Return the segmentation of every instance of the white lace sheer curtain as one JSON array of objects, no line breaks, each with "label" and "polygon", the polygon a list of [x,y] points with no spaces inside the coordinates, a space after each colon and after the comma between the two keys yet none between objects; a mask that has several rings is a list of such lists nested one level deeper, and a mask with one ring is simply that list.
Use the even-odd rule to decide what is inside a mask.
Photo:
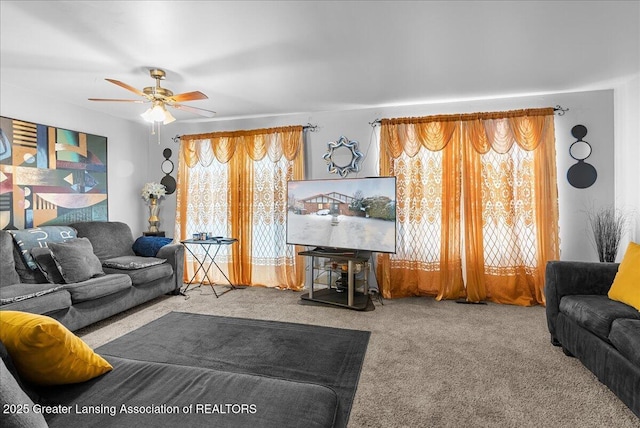
[{"label": "white lace sheer curtain", "polygon": [[[184,239],[191,237],[194,233],[205,232],[238,239],[238,244],[222,247],[216,260],[225,264],[233,284],[254,285],[293,289],[303,288],[304,276],[303,272],[304,260],[297,255],[296,247],[286,245],[287,181],[301,178],[303,174],[303,135],[302,126],[261,130],[186,136],[181,137],[181,154],[178,178],[178,206],[176,218],[176,235]],[[189,254],[185,267],[185,278],[191,279],[198,266]],[[221,275],[212,268],[209,275],[214,282],[221,281]]]}]

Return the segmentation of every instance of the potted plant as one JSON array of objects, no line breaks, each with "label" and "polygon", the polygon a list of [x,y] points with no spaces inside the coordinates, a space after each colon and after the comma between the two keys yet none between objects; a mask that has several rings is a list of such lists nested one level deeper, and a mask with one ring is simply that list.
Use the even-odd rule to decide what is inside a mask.
[{"label": "potted plant", "polygon": [[590,227],[593,234],[593,240],[600,262],[615,262],[616,257],[626,224],[626,215],[612,206],[608,206],[597,209],[592,209],[587,212]]}]

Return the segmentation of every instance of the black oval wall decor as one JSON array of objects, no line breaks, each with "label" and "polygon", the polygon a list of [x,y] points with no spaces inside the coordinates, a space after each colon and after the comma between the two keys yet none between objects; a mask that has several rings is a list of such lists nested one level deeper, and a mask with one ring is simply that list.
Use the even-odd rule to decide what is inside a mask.
[{"label": "black oval wall decor", "polygon": [[587,163],[580,159],[577,163],[570,167],[567,173],[567,178],[570,184],[574,187],[582,189],[587,188],[594,184],[597,178],[597,172],[595,168],[591,164]]},{"label": "black oval wall decor", "polygon": [[567,173],[567,181],[574,187],[582,189],[587,188],[594,184],[597,179],[597,172],[594,166],[584,161],[591,155],[592,151],[591,145],[582,139],[587,135],[587,128],[583,125],[577,125],[572,128],[571,132],[576,141],[572,143],[569,149],[570,156],[578,162],[571,166]]},{"label": "black oval wall decor", "polygon": [[161,169],[165,176],[161,179],[160,183],[165,186],[167,195],[174,193],[176,189],[176,182],[174,178],[170,175],[174,169],[174,165],[170,158],[172,154],[171,149],[167,148],[163,150],[163,155],[165,158],[161,165]]}]

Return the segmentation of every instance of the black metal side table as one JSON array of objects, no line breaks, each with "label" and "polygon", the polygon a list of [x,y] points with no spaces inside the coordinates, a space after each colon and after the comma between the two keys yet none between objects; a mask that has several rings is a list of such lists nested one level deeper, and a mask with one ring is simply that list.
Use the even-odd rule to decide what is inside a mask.
[{"label": "black metal side table", "polygon": [[[182,292],[184,294],[194,282],[195,279],[201,270],[204,274],[203,279],[199,282],[198,287],[205,285],[210,285],[216,297],[217,298],[232,290],[246,288],[243,286],[238,286],[234,285],[216,262],[216,257],[223,245],[231,245],[239,241],[234,238],[213,238],[203,240],[189,239],[180,241],[197,262],[198,266],[194,274]],[[229,289],[218,294],[214,288],[214,283],[210,278],[208,273],[212,265],[216,267],[226,280],[229,285],[223,285]],[[205,251],[200,259],[198,254],[189,247],[198,245]],[[207,261],[211,262],[206,266]],[[207,283],[204,282],[206,278]]]}]

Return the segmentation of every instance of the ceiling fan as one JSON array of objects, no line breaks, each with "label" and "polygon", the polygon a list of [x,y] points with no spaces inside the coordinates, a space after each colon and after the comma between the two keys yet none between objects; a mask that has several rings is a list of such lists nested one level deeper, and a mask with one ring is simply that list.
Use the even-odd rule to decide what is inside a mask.
[{"label": "ceiling fan", "polygon": [[152,78],[156,80],[156,86],[146,87],[141,91],[127,84],[117,80],[106,78],[106,80],[145,98],[143,100],[125,99],[115,99],[89,98],[90,101],[124,102],[143,103],[151,102],[152,106],[141,115],[147,122],[163,122],[165,125],[176,120],[166,108],[166,106],[196,114],[202,116],[210,118],[214,116],[216,112],[181,104],[182,102],[209,99],[206,95],[201,92],[197,91],[188,92],[174,95],[173,92],[160,86],[160,81],[165,79],[166,74],[164,70],[158,69],[150,69],[149,71]]}]

